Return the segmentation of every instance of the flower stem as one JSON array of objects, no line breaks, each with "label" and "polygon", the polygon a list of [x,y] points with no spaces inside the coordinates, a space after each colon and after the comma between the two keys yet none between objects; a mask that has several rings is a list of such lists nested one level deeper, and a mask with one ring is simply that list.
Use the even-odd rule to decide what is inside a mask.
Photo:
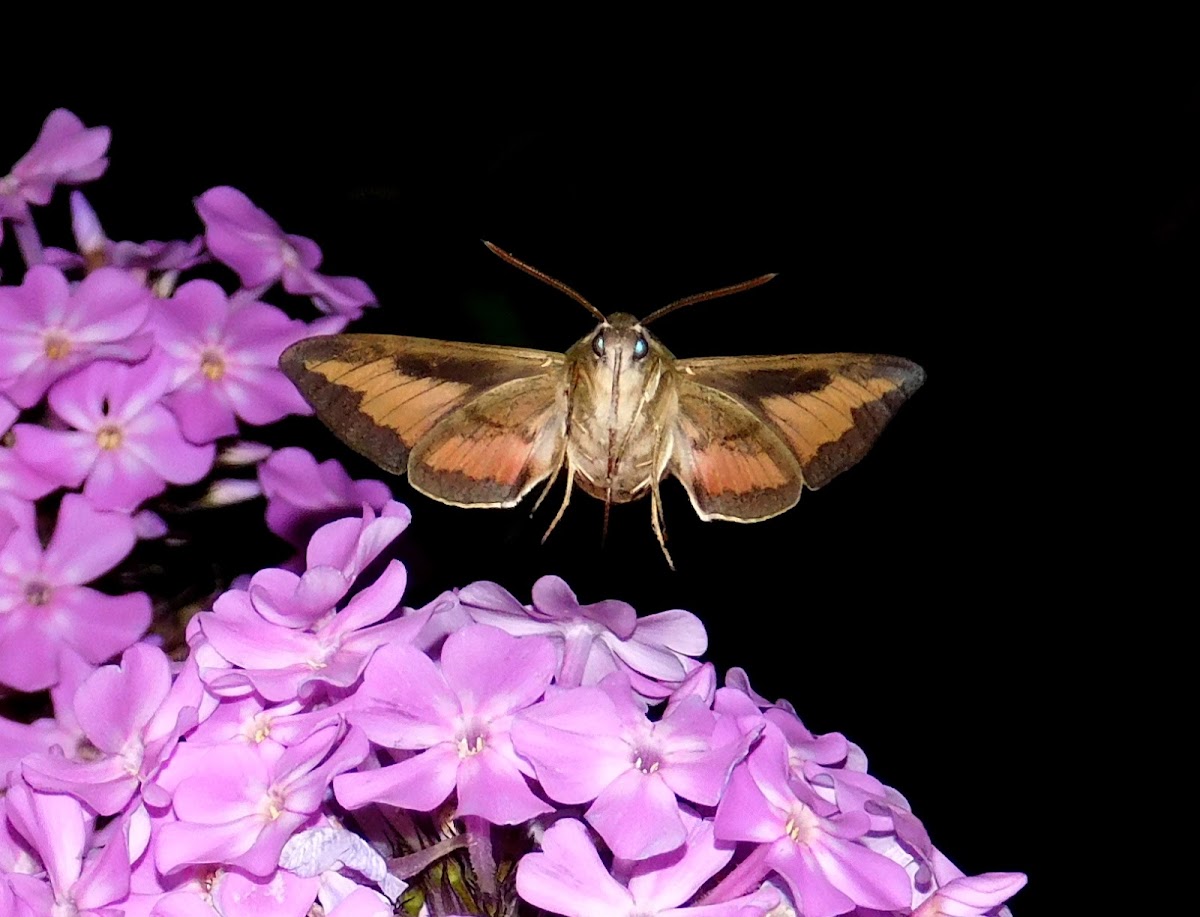
[{"label": "flower stem", "polygon": [[468,853],[473,870],[480,889],[486,897],[495,898],[497,894],[496,875],[496,864],[494,859],[491,835],[491,825],[481,817],[472,815],[463,817],[467,829]]},{"label": "flower stem", "polygon": [[748,893],[759,887],[770,869],[765,861],[770,849],[770,844],[759,844],[745,859],[699,900],[698,904],[711,905],[723,903]]}]

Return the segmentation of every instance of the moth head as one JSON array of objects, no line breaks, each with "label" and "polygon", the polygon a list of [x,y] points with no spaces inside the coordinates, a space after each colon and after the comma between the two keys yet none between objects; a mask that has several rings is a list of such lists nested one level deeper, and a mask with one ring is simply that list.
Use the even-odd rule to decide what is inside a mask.
[{"label": "moth head", "polygon": [[625,367],[645,365],[653,353],[661,357],[665,352],[659,343],[634,316],[627,313],[614,313],[598,326],[589,339],[593,358],[598,362]]}]

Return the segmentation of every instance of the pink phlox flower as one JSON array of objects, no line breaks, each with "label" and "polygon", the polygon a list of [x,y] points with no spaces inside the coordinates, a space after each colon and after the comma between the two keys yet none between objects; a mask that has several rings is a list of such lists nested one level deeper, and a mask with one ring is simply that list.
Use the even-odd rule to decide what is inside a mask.
[{"label": "pink phlox flower", "polygon": [[749,695],[741,693],[750,687],[746,680],[743,688],[725,688],[718,692],[717,708],[736,715],[736,708],[744,712],[744,703],[754,703],[764,708],[761,715],[766,729],[773,731],[784,739],[788,752],[789,779],[803,784],[826,800],[834,803],[841,812],[860,812],[869,816],[871,832],[895,833],[917,854],[927,859],[932,849],[928,835],[901,795],[866,772],[866,760],[860,749],[839,733],[829,733],[818,736],[811,733],[785,700],[770,704],[751,691]]},{"label": "pink phlox flower", "polygon": [[981,917],[995,913],[998,908],[1025,886],[1028,877],[1021,873],[992,872],[970,877],[965,876],[953,879],[940,887],[920,904],[913,913],[911,917]]},{"label": "pink phlox flower", "polygon": [[73,230],[78,252],[51,247],[45,249],[45,262],[63,270],[82,268],[92,270],[105,265],[135,271],[144,284],[150,272],[181,271],[203,263],[208,259],[204,253],[203,236],[198,236],[189,241],[179,240],[165,242],[153,241],[138,243],[126,241],[114,242],[108,239],[94,210],[80,191],[72,191],[70,197]]},{"label": "pink phlox flower", "polygon": [[167,483],[190,484],[200,480],[212,468],[216,450],[212,444],[194,445],[183,438],[174,415],[160,402],[170,382],[170,366],[158,353],[134,367],[98,360],[53,385],[48,401],[57,416],[74,429],[53,431],[37,425],[19,424],[15,429],[17,456],[43,476],[63,486],[76,487],[83,483],[83,494],[98,509],[130,512],[147,499],[163,492]]},{"label": "pink phlox flower", "polygon": [[[393,559],[376,581],[359,592],[339,611],[327,606],[314,622],[310,613],[319,606],[312,593],[326,599],[333,590],[320,581],[313,587],[313,580],[336,580],[333,576],[296,577],[292,583],[282,581],[293,576],[288,570],[263,571],[255,576],[249,592],[230,591],[221,596],[201,621],[201,627],[211,646],[236,670],[206,670],[204,677],[210,688],[219,694],[231,689],[236,695],[246,683],[270,702],[312,699],[319,684],[346,689],[358,679],[374,651],[387,642],[411,640],[426,623],[420,618],[402,618],[378,624],[399,605],[406,581],[405,567]],[[292,609],[296,610],[291,622],[280,622]]]},{"label": "pink phlox flower", "polygon": [[787,701],[770,702],[752,690],[744,672],[736,669],[727,675],[726,686],[715,693],[714,708],[741,722],[745,730],[756,728],[772,731],[784,741],[787,747],[790,778],[803,783],[829,801],[834,801],[842,811],[865,811],[872,816],[872,830],[891,831],[892,823],[880,806],[867,807],[866,802],[883,803],[886,787],[866,773],[865,756],[855,755],[860,750],[837,732],[816,736],[807,729]]},{"label": "pink phlox flower", "polygon": [[279,368],[279,356],[286,347],[312,333],[304,323],[290,318],[274,306],[251,299],[231,300],[217,284],[201,279],[182,284],[170,299],[160,300],[150,318],[157,342],[172,366],[171,392],[165,401],[179,418],[181,429],[192,442],[205,442],[238,433],[237,418],[254,425],[269,424],[291,414],[310,414],[311,409]]},{"label": "pink phlox flower", "polygon": [[[6,808],[9,826],[27,842],[44,867],[51,895],[24,902],[40,914],[103,917],[112,917],[120,912],[109,907],[120,903],[128,894],[130,886],[130,851],[127,825],[122,819],[105,832],[103,846],[94,831],[94,824],[77,799],[69,795],[38,793],[18,781],[6,791]],[[19,897],[24,889],[13,889]]]},{"label": "pink phlox flower", "polygon": [[[206,867],[198,870],[196,877],[165,894],[154,896],[144,903],[146,917],[253,917],[307,917],[313,913],[312,908],[318,888],[317,880],[303,878],[281,869],[262,877],[246,875],[238,871]],[[141,917],[141,913],[127,907],[126,917]]]},{"label": "pink phlox flower", "polygon": [[254,575],[247,590],[231,590],[217,599],[212,612],[200,615],[200,627],[210,646],[237,670],[209,669],[203,676],[213,692],[240,694],[247,684],[269,701],[310,700],[319,684],[345,689],[356,681],[374,652],[385,642],[409,642],[423,629],[429,615],[402,617],[379,623],[398,606],[406,584],[406,573],[399,561],[391,561],[376,580],[353,596],[341,610],[336,608],[359,574],[406,526],[410,516],[403,505],[391,502],[378,519],[367,506],[362,519],[339,519],[316,532],[308,547],[308,570],[300,576],[283,569],[266,569]]},{"label": "pink phlox flower", "polygon": [[249,746],[270,743],[288,747],[299,743],[330,723],[344,717],[348,704],[345,700],[313,708],[298,701],[270,706],[257,693],[242,697],[223,698],[211,715],[187,736],[188,746],[218,746],[230,743],[239,743]]},{"label": "pink phlox flower", "polygon": [[152,783],[159,766],[170,756],[181,736],[197,724],[196,706],[181,706],[176,696],[170,704],[172,682],[169,661],[161,649],[138,643],[125,652],[119,665],[101,666],[81,685],[74,697],[75,712],[93,751],[84,759],[64,757],[63,753],[42,753],[26,759],[22,768],[26,780],[33,788],[47,792],[71,793],[101,815],[112,815],[123,809],[140,789],[151,805],[165,806],[170,799]]},{"label": "pink phlox flower", "polygon": [[544,576],[535,583],[532,591],[533,605],[527,608],[495,583],[481,582],[464,587],[459,593],[461,603],[474,620],[500,628],[517,635],[538,634],[555,638],[562,658],[557,683],[564,686],[596,684],[613,671],[624,671],[638,694],[653,701],[667,697],[699,663],[694,659],[707,649],[707,636],[700,620],[688,611],[672,610],[639,618],[631,605],[613,599],[581,606],[571,588],[557,576]]},{"label": "pink phlox flower", "polygon": [[416,648],[398,643],[382,647],[372,659],[348,717],[379,746],[418,752],[394,765],[338,777],[333,786],[339,802],[350,809],[378,802],[426,812],[438,807],[457,789],[457,815],[476,815],[494,824],[518,824],[553,809],[530,791],[525,778],[530,768],[514,751],[510,734],[514,715],[543,696],[555,672],[554,649],[548,640],[540,637],[517,638],[491,627],[474,624],[447,637],[442,649],[440,667]]},{"label": "pink phlox flower", "polygon": [[322,311],[337,314],[351,320],[359,317],[364,307],[375,303],[375,296],[363,281],[348,277],[329,277],[316,272],[322,261],[321,249],[311,239],[285,233],[273,219],[252,203],[246,195],[230,186],[211,188],[195,201],[197,212],[205,225],[208,248],[215,257],[233,269],[247,288],[264,287],[280,279],[286,292],[296,295],[309,295]]},{"label": "pink phlox flower", "polygon": [[306,450],[296,447],[288,447],[276,451],[259,466],[258,477],[267,500],[266,520],[268,529],[298,547],[305,545],[316,528],[333,520],[358,511],[364,503],[379,511],[392,498],[391,489],[382,481],[370,479],[356,481],[350,478],[341,464],[332,458],[320,463]]},{"label": "pink phlox flower", "polygon": [[721,718],[695,696],[685,698],[657,723],[649,720],[622,673],[614,673],[599,686],[559,690],[517,716],[511,731],[516,752],[531,763],[538,780],[551,799],[568,804],[592,803],[584,816],[618,857],[639,860],[676,850],[685,840],[686,834],[679,798],[705,806],[716,806],[734,763],[746,754],[750,738],[740,736],[735,729],[719,728]]},{"label": "pink phlox flower", "polygon": [[178,821],[161,826],[155,853],[157,867],[166,874],[183,865],[216,862],[241,868],[252,875],[267,876],[276,869],[283,846],[295,831],[318,819],[328,786],[333,777],[358,764],[368,754],[369,744],[359,729],[344,730],[341,725],[333,722],[289,749],[266,743],[252,747],[234,743],[218,750],[208,746],[186,754],[187,744],[180,747],[167,769],[175,785],[171,802]]},{"label": "pink phlox flower", "polygon": [[518,866],[516,885],[519,896],[535,907],[568,917],[763,917],[780,902],[778,894],[768,888],[718,905],[685,906],[699,888],[731,859],[732,847],[715,843],[711,823],[687,813],[687,841],[677,854],[644,860],[634,865],[624,886],[615,879],[604,866],[585,827],[575,819],[562,819],[549,828],[542,837],[542,851],[524,855]]},{"label": "pink phlox flower", "polygon": [[[213,864],[183,866],[164,878],[153,869],[154,856],[146,856],[135,866],[132,878],[132,892],[123,905],[125,917],[308,917],[319,888],[318,880],[298,876],[287,870],[278,869],[263,876],[252,876],[240,871]],[[159,819],[159,825],[170,824],[170,820]]]},{"label": "pink phlox flower", "polygon": [[307,569],[329,568],[338,572],[347,584],[352,583],[407,527],[411,520],[411,513],[405,505],[389,499],[379,508],[364,501],[358,507],[360,514],[337,519],[324,525],[309,539],[306,551]]},{"label": "pink phlox flower", "polygon": [[92,664],[100,664],[132,645],[145,631],[151,620],[151,600],[143,593],[109,596],[83,586],[116,566],[130,551],[135,543],[134,525],[127,515],[97,511],[79,494],[67,494],[62,500],[54,533],[43,550],[34,525],[19,525],[0,549],[0,682],[27,692],[52,687],[60,678],[61,658],[70,648]]},{"label": "pink phlox flower", "polygon": [[787,744],[779,733],[768,730],[746,760],[734,769],[715,817],[716,838],[731,841],[749,841],[761,845],[750,857],[761,862],[762,871],[773,870],[786,882],[798,910],[808,917],[833,917],[859,907],[893,911],[910,906],[913,887],[905,868],[860,841],[870,828],[870,819],[864,812],[838,813],[835,806],[789,778]]},{"label": "pink phlox flower", "polygon": [[0,287],[0,388],[19,408],[34,406],[54,382],[83,364],[101,358],[130,362],[140,360],[148,354],[153,343],[149,334],[139,334],[149,313],[152,294],[127,272],[114,268],[102,268],[89,274],[73,290],[60,270],[42,264],[30,268],[19,287]]},{"label": "pink phlox flower", "polygon": [[50,201],[54,188],[60,184],[73,185],[90,181],[102,175],[109,163],[105,156],[110,140],[110,130],[106,127],[86,128],[78,117],[64,109],[56,109],[46,119],[34,144],[5,177],[0,177],[0,240],[3,240],[3,220],[28,221],[30,217],[29,204],[44,205]]}]

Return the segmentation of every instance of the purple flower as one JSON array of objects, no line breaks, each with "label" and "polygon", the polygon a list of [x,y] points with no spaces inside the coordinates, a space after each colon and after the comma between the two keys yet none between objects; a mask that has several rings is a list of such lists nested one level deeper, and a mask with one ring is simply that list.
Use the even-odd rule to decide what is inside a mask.
[{"label": "purple flower", "polygon": [[343,740],[341,727],[334,722],[286,750],[270,744],[251,748],[239,743],[219,748],[206,747],[190,753],[186,744],[178,749],[168,768],[175,783],[171,806],[179,820],[161,826],[155,858],[158,868],[166,874],[186,864],[218,862],[239,867],[252,875],[265,876],[275,871],[281,852],[291,834],[317,817],[331,778],[358,763],[368,752],[368,743],[360,731],[351,729]]},{"label": "purple flower", "polygon": [[170,889],[131,895],[123,904],[122,913],[127,917],[224,917],[230,915],[249,917],[309,917],[319,884],[313,879],[300,877],[281,869],[266,876],[250,876],[235,870],[206,866],[192,868],[191,873],[185,868],[172,875],[171,880],[181,875],[182,880],[169,882]]},{"label": "purple flower", "polygon": [[[23,902],[38,914],[108,917],[114,913],[108,906],[119,903],[127,896],[130,886],[130,856],[127,824],[122,821],[109,827],[104,845],[97,844],[91,817],[86,814],[79,801],[68,795],[36,793],[20,783],[7,787],[6,796],[8,822],[12,829],[27,842],[44,867],[48,884],[44,894]],[[17,894],[30,891],[32,886],[24,886]]]},{"label": "purple flower", "polygon": [[278,367],[279,356],[286,347],[311,333],[304,323],[290,318],[273,306],[252,300],[230,300],[216,283],[196,279],[179,287],[171,298],[160,302],[151,319],[158,345],[167,355],[173,372],[167,404],[179,418],[181,429],[191,441],[201,443],[238,432],[236,417],[254,425],[269,424],[289,414],[311,414],[311,409]]},{"label": "purple flower", "polygon": [[304,546],[313,531],[323,524],[351,513],[358,513],[365,503],[378,511],[392,498],[391,490],[384,482],[375,479],[352,480],[341,464],[332,458],[320,463],[306,450],[296,447],[287,447],[277,451],[259,466],[259,480],[268,501],[266,519],[268,529],[295,546]]},{"label": "purple flower", "polygon": [[113,268],[103,268],[90,274],[73,290],[60,270],[40,264],[29,269],[19,287],[0,287],[0,389],[22,409],[36,404],[54,381],[82,364],[98,358],[134,361],[142,359],[152,347],[149,335],[134,336],[144,324],[150,308],[151,294],[126,272]]},{"label": "purple flower", "polygon": [[206,227],[206,240],[210,251],[238,274],[244,286],[251,288],[263,287],[281,278],[285,290],[291,294],[311,296],[322,311],[336,313],[350,319],[360,317],[363,307],[375,302],[374,295],[365,283],[355,278],[326,276],[317,272],[322,257],[319,247],[309,238],[286,234],[276,222],[238,190],[224,186],[211,189],[196,199],[196,209]]},{"label": "purple flower", "polygon": [[[172,682],[168,659],[160,649],[138,643],[124,653],[120,666],[111,665],[98,668],[76,692],[74,706],[79,722],[94,751],[85,761],[68,760],[61,754],[44,753],[26,758],[22,769],[26,780],[32,787],[47,792],[70,793],[102,815],[111,815],[121,810],[141,787],[152,779],[160,764],[170,755],[182,734],[196,725],[196,705],[183,706],[177,694],[171,703]],[[161,791],[148,793],[147,801],[162,807],[170,801]],[[184,689],[183,678],[175,684]]]},{"label": "purple flower", "polygon": [[334,609],[347,594],[359,573],[409,524],[408,509],[392,501],[378,518],[368,506],[360,519],[342,519],[324,526],[310,542],[304,575],[281,569],[262,570],[251,579],[248,590],[230,590],[216,601],[213,611],[196,617],[210,648],[224,661],[225,666],[206,665],[203,678],[216,693],[242,694],[249,685],[269,701],[311,700],[320,683],[345,689],[356,681],[377,647],[389,641],[409,641],[423,629],[429,614],[378,623],[399,605],[407,577],[400,562],[393,560],[374,583],[357,593],[340,612]]},{"label": "purple flower", "polygon": [[458,596],[465,610],[478,622],[501,628],[516,635],[537,634],[555,637],[562,654],[558,683],[565,686],[596,684],[613,671],[622,671],[628,676],[637,694],[652,700],[666,698],[698,664],[692,657],[704,653],[708,640],[702,624],[691,612],[673,610],[638,618],[635,610],[625,602],[610,600],[581,606],[571,588],[557,576],[544,576],[533,585],[533,608],[523,607],[511,594],[494,583],[480,582],[464,587]]},{"label": "purple flower", "polygon": [[90,270],[106,265],[138,271],[142,281],[150,271],[181,271],[204,262],[203,238],[198,236],[189,241],[112,242],[107,238],[95,212],[81,192],[73,191],[70,196],[73,230],[79,254],[56,248],[46,248],[46,263],[64,270],[83,268]]},{"label": "purple flower", "polygon": [[721,904],[682,907],[698,889],[730,860],[732,847],[719,848],[714,841],[711,823],[688,814],[687,843],[680,856],[654,858],[635,865],[625,886],[616,881],[604,867],[583,824],[570,818],[557,822],[542,835],[542,852],[527,854],[519,864],[516,883],[519,896],[534,906],[567,917],[735,917],[761,917],[778,904],[778,895],[768,889]]},{"label": "purple flower", "polygon": [[329,607],[317,622],[310,621],[310,611],[319,606],[306,604],[314,593],[328,588],[320,582],[329,578],[325,569],[306,579],[284,570],[262,571],[253,578],[249,592],[230,591],[216,601],[213,613],[202,616],[201,627],[212,648],[225,659],[241,668],[234,670],[208,670],[204,679],[216,693],[240,692],[247,684],[270,702],[309,701],[320,683],[344,689],[354,684],[378,647],[392,641],[409,642],[423,627],[426,619],[413,617],[378,623],[398,606],[407,579],[403,565],[393,560],[376,581],[356,594],[340,612]]},{"label": "purple flower", "polygon": [[566,804],[593,803],[584,815],[618,857],[638,860],[675,850],[684,842],[686,833],[677,796],[708,807],[717,804],[734,763],[744,755],[750,740],[719,726],[719,718],[696,696],[685,697],[657,723],[649,721],[621,674],[614,674],[600,687],[583,687],[556,692],[545,701],[522,712],[513,724],[512,739],[518,753],[531,762],[540,784],[551,798]]},{"label": "purple flower", "polygon": [[183,438],[174,415],[159,402],[170,382],[170,367],[157,355],[135,366],[96,361],[54,385],[47,400],[57,416],[75,429],[71,431],[49,430],[39,426],[22,424],[15,427],[17,455],[47,479],[69,487],[77,487],[86,479],[83,493],[97,509],[132,511],[145,500],[164,491],[167,482],[178,484],[196,483],[211,469],[216,454],[214,445],[194,445]]},{"label": "purple flower", "polygon": [[108,160],[104,157],[111,139],[108,127],[88,128],[72,113],[64,109],[57,109],[48,116],[34,145],[13,167],[8,175],[0,178],[0,240],[3,240],[3,219],[25,222],[30,218],[28,204],[43,205],[48,203],[57,184],[81,184],[99,177],[107,169]]},{"label": "purple flower", "polygon": [[1019,873],[985,873],[977,876],[955,878],[940,887],[913,912],[912,917],[979,917],[991,913],[1020,890],[1027,883],[1027,877]]},{"label": "purple flower", "polygon": [[891,911],[910,906],[913,888],[905,870],[899,864],[859,842],[870,828],[870,818],[863,812],[838,813],[835,806],[789,780],[787,746],[779,734],[767,730],[758,746],[743,764],[735,768],[716,814],[716,836],[723,840],[749,841],[762,845],[750,857],[761,860],[763,871],[774,870],[787,884],[798,909],[808,917],[833,917],[859,907]]},{"label": "purple flower", "polygon": [[59,679],[61,657],[69,648],[93,664],[100,664],[133,644],[145,631],[151,620],[150,598],[140,592],[112,597],[83,586],[114,567],[129,553],[135,542],[134,524],[127,515],[94,510],[82,496],[68,493],[62,500],[56,527],[44,551],[31,520],[17,527],[0,550],[0,680],[23,691],[37,691],[54,685]]},{"label": "purple flower", "polygon": [[373,742],[388,748],[414,750],[418,753],[393,765],[338,777],[333,786],[339,802],[351,809],[377,802],[430,812],[456,790],[459,816],[477,815],[494,824],[515,824],[553,810],[529,790],[522,772],[527,768],[514,752],[509,734],[514,714],[540,699],[552,679],[555,666],[553,647],[543,637],[516,638],[490,627],[473,625],[448,636],[442,649],[440,669],[428,656],[413,647],[395,644],[381,648],[368,666],[348,719],[362,728]]}]

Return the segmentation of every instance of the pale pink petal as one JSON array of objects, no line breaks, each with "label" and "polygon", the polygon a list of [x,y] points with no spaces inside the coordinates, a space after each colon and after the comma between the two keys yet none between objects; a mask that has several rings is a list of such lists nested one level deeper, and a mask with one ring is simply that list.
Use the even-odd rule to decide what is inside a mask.
[{"label": "pale pink petal", "polygon": [[52,431],[38,425],[18,424],[13,431],[15,439],[12,451],[21,462],[54,487],[59,486],[78,487],[88,475],[100,450],[94,434],[80,431]]},{"label": "pale pink petal", "polygon": [[519,824],[555,810],[529,790],[524,778],[512,762],[493,749],[487,748],[481,752],[464,758],[458,768],[458,814],[463,815],[478,815],[493,824]]},{"label": "pale pink petal", "polygon": [[422,811],[431,811],[446,800],[456,783],[459,758],[456,748],[445,742],[399,763],[373,770],[343,774],[335,778],[333,783],[335,794],[340,804],[352,810],[376,802]]},{"label": "pale pink petal", "polygon": [[139,643],[125,652],[119,666],[104,666],[93,673],[79,688],[74,699],[75,713],[87,736],[96,747],[111,754],[120,753],[130,738],[139,735],[165,699],[170,689],[171,675],[168,661],[161,649]]},{"label": "pale pink petal", "polygon": [[617,856],[626,859],[642,859],[675,850],[684,842],[686,835],[675,794],[655,775],[645,775],[632,768],[604,789],[584,815]]},{"label": "pale pink petal", "polygon": [[128,555],[137,540],[132,519],[124,514],[97,511],[80,495],[68,494],[62,500],[56,528],[45,552],[45,569],[54,571],[55,582],[78,584],[90,582],[110,570]]},{"label": "pale pink petal", "polygon": [[55,600],[65,619],[72,619],[70,631],[63,634],[62,640],[92,664],[103,663],[132,645],[144,634],[151,621],[152,611],[149,597],[142,593],[134,593],[118,596],[109,596],[84,587],[59,587],[55,592]]},{"label": "pale pink petal", "polygon": [[194,445],[181,436],[175,417],[165,408],[157,405],[152,407],[127,426],[130,450],[160,477],[174,484],[190,484],[199,481],[212,468],[216,454],[214,444]]},{"label": "pale pink petal", "polygon": [[516,638],[499,629],[483,625],[474,625],[448,636],[441,653],[442,669],[446,682],[459,699],[463,712],[489,719],[527,707],[542,695],[553,677],[557,663],[553,646],[548,639],[540,637]]},{"label": "pale pink petal", "polygon": [[143,501],[164,491],[167,485],[162,477],[127,448],[115,450],[101,450],[83,489],[83,494],[96,509],[132,513]]},{"label": "pale pink petal", "polygon": [[539,908],[568,917],[631,917],[639,912],[630,893],[612,878],[601,862],[595,846],[581,823],[573,819],[563,819],[547,829],[542,840],[542,852],[525,855],[519,863],[516,881],[517,890],[522,899]]}]

